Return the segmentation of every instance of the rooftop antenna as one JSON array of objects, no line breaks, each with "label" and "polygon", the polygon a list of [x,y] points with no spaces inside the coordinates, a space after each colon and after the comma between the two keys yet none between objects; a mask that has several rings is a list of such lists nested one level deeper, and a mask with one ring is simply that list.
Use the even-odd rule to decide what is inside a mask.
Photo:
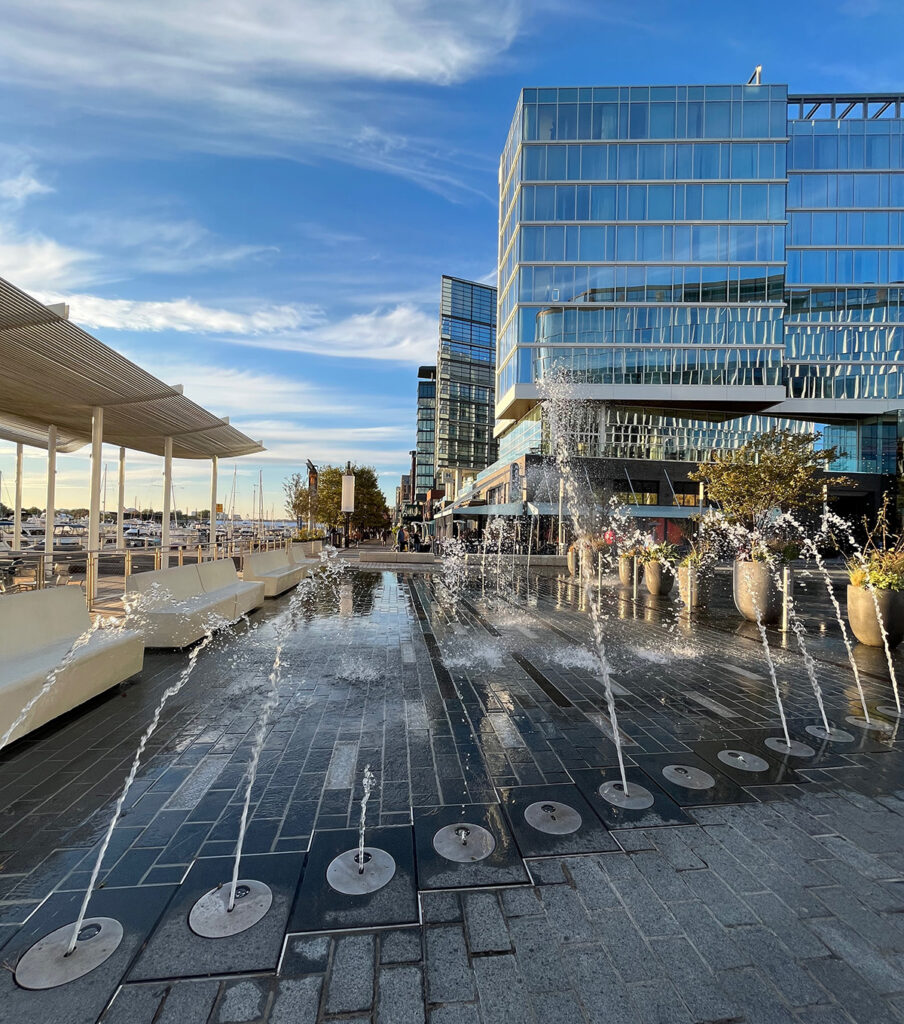
[{"label": "rooftop antenna", "polygon": [[757,65],[754,70],[747,83],[747,85],[761,85],[762,65]]}]

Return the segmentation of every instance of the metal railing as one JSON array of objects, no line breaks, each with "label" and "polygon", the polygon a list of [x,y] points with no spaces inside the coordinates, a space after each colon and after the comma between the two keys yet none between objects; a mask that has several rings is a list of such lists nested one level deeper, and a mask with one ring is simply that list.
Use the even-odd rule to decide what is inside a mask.
[{"label": "metal railing", "polygon": [[[108,547],[97,549],[55,549],[49,553],[33,549],[12,550],[0,552],[0,594],[65,585],[77,585],[84,591],[89,612],[101,605],[114,603],[124,597],[128,588],[128,580],[134,573],[221,559],[232,558],[242,570],[246,555],[289,548],[295,541],[291,538],[266,538],[236,537],[195,545],[170,545],[167,550],[149,543],[124,548]],[[102,581],[121,582],[117,587],[102,586]]]}]

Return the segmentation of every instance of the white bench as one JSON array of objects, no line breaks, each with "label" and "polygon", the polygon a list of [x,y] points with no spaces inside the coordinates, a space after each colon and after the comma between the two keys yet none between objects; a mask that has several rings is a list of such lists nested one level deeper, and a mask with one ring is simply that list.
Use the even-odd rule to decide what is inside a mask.
[{"label": "white bench", "polygon": [[271,551],[245,555],[243,562],[243,580],[263,583],[266,597],[275,597],[297,585],[308,573],[308,565],[292,562],[288,551],[283,548]]},{"label": "white bench", "polygon": [[323,540],[297,542],[289,545],[289,556],[291,561],[295,563],[303,563],[308,560],[312,559],[319,560],[319,556],[323,549]]},{"label": "white bench", "polygon": [[129,611],[129,619],[143,636],[147,647],[184,647],[203,637],[210,629],[236,622],[241,616],[264,603],[264,584],[239,580],[232,558],[219,560],[134,574],[127,579],[127,593],[139,599]]},{"label": "white bench", "polygon": [[[36,704],[11,736],[11,742],[142,671],[144,644],[139,633],[126,630],[97,630],[73,651],[73,643],[91,629],[91,618],[86,608],[84,594],[79,588],[58,587],[0,596],[0,737],[5,734],[29,700],[39,692],[52,672],[59,669],[51,689]],[[58,668],[69,655],[65,668]]]},{"label": "white bench", "polygon": [[432,551],[420,552],[413,552],[407,551],[401,552],[383,548],[379,549],[361,550],[359,554],[359,563],[403,564],[425,563],[430,564],[435,562],[436,558]]}]

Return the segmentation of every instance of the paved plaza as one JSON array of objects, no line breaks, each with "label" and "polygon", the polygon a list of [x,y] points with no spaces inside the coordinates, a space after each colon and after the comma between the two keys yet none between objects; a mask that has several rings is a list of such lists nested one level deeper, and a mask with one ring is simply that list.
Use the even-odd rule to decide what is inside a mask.
[{"label": "paved plaza", "polygon": [[[185,688],[167,704],[114,834],[92,903],[94,912],[124,919],[130,952],[72,985],[36,994],[16,988],[8,971],[2,996],[13,1020],[103,1021],[107,1024],[312,1024],[329,1021],[387,1024],[746,1022],[750,1024],[890,1024],[904,1021],[904,749],[890,717],[884,730],[864,730],[846,720],[861,707],[845,650],[820,579],[799,580],[798,595],[829,718],[856,739],[822,747],[809,766],[769,754],[761,740],[779,721],[760,634],[731,608],[727,577],[719,576],[714,610],[691,622],[678,616],[678,599],[637,598],[607,576],[600,597],[627,770],[657,793],[649,818],[612,815],[596,794],[598,782],[618,779],[616,752],[585,594],[567,577],[496,565],[452,607],[442,599],[439,571],[350,571],[289,620],[290,596],[277,599],[201,652]],[[164,691],[187,665],[188,653],[148,652],[141,677],[10,747],[0,758],[0,958],[8,968],[41,934],[72,920],[139,739]],[[280,695],[254,785],[242,870],[269,878],[276,900],[256,939],[239,945],[191,937],[183,918],[204,880],[226,880],[238,832],[245,774],[281,640]],[[393,849],[398,870],[385,897],[343,904],[327,886],[322,869],[334,852],[354,846],[367,765],[378,780],[367,809],[367,845]],[[801,740],[818,718],[814,693],[795,639],[770,628],[768,636],[791,730]],[[457,867],[431,845],[438,826],[478,820],[495,832],[496,847],[485,863]],[[870,708],[893,702],[884,654],[859,648],[855,652]],[[529,806],[579,808],[580,828],[551,835],[526,826]],[[693,791],[663,782],[662,766],[697,765],[718,781],[714,790]],[[769,766],[754,779],[718,756],[726,747],[762,753]]]}]

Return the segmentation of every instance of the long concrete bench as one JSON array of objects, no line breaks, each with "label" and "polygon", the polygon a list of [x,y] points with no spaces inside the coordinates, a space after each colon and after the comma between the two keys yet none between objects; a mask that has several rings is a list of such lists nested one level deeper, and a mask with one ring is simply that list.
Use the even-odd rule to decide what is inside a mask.
[{"label": "long concrete bench", "polygon": [[308,565],[292,562],[288,550],[279,549],[271,551],[247,555],[243,559],[243,580],[263,583],[266,597],[275,597],[297,585],[308,573]]},{"label": "long concrete bench", "polygon": [[433,552],[400,552],[387,549],[380,549],[376,550],[361,550],[359,554],[359,563],[386,563],[393,564],[432,563],[436,560]]},{"label": "long concrete bench", "polygon": [[289,547],[289,556],[291,561],[297,563],[302,563],[311,559],[318,559],[323,549],[323,541],[318,539],[313,541],[307,541],[292,543]]},{"label": "long concrete bench", "polygon": [[236,622],[241,616],[263,604],[265,589],[261,582],[239,580],[232,558],[201,563],[140,573],[127,578],[127,594],[132,598],[129,619],[141,633],[148,647],[184,647],[203,637],[210,629]]},{"label": "long concrete bench", "polygon": [[0,596],[0,738],[5,734],[27,703],[39,692],[53,672],[57,670],[52,686],[36,704],[10,737],[11,742],[142,671],[144,644],[139,633],[128,630],[98,630],[85,637],[92,626],[81,589],[73,587],[57,587]]}]

